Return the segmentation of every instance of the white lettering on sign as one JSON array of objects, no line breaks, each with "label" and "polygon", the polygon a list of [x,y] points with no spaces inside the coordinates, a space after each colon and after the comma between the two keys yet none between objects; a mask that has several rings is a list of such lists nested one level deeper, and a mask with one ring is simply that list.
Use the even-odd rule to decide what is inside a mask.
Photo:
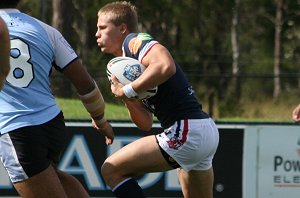
[{"label": "white lettering on sign", "polygon": [[[90,152],[85,139],[83,135],[74,135],[70,142],[70,143],[61,160],[59,165],[59,169],[67,173],[74,175],[82,175],[84,178],[88,188],[91,190],[102,190],[106,189],[105,185],[103,183],[96,167],[92,156]],[[77,159],[78,165],[72,165],[72,162]]]},{"label": "white lettering on sign", "polygon": [[[106,185],[103,181],[101,177],[100,173],[96,166],[98,162],[94,161],[87,141],[83,135],[74,135],[71,139],[69,144],[60,161],[58,168],[64,172],[69,174],[74,175],[82,176],[89,190],[109,190]],[[164,175],[165,190],[176,190],[180,191],[181,189],[177,176],[176,169],[171,171],[158,173],[152,173],[146,174],[138,180],[138,181],[142,188],[149,188],[157,183]],[[135,140],[140,137],[134,136],[120,136],[115,138],[114,143],[107,148],[107,157],[124,146]],[[0,189],[13,189],[11,182],[4,167],[0,163]]]}]

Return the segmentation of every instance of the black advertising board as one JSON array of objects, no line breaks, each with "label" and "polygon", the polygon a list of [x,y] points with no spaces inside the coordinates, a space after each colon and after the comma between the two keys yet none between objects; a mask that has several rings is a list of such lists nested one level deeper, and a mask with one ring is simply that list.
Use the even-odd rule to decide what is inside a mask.
[{"label": "black advertising board", "polygon": [[[113,145],[106,146],[104,142],[104,138],[92,128],[88,122],[67,122],[68,136],[68,140],[59,165],[60,169],[78,178],[88,191],[91,197],[114,197],[110,190],[105,184],[100,172],[101,166],[106,157],[123,146],[143,136],[161,132],[161,128],[157,126],[154,127],[151,133],[140,131],[132,123],[119,122],[112,122],[116,136]],[[218,125],[220,136],[220,142],[218,150],[215,156],[214,163],[215,178],[214,193],[215,198],[242,198],[242,161],[244,128],[227,125]],[[145,191],[146,197],[183,197],[181,191],[177,178],[176,171],[169,171],[164,173],[156,173],[146,174],[138,179],[139,183]],[[18,197],[9,180],[3,167],[0,165],[0,197]]]}]

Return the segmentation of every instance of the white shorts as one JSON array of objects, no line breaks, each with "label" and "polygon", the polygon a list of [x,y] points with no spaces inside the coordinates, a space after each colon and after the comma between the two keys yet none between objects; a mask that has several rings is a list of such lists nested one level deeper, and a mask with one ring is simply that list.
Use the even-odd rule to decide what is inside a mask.
[{"label": "white shorts", "polygon": [[185,171],[196,170],[207,170],[212,167],[212,160],[217,149],[219,141],[219,133],[215,123],[211,118],[206,119],[190,119],[182,120],[177,122],[172,126],[165,130],[163,133],[156,135],[157,140],[161,148],[175,160]]}]

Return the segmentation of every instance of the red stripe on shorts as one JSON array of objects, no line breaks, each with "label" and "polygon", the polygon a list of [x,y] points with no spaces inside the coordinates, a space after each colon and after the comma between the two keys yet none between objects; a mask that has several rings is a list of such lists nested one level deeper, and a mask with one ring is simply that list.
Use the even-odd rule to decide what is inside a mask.
[{"label": "red stripe on shorts", "polygon": [[185,143],[186,139],[187,139],[188,129],[188,119],[184,119],[184,123],[182,137],[181,142],[182,144]]}]

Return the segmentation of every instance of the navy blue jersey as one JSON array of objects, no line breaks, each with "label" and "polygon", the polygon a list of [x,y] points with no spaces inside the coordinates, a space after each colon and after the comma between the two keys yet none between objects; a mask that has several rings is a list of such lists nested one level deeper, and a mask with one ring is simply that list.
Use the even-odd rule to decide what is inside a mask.
[{"label": "navy blue jersey", "polygon": [[[202,111],[202,106],[197,100],[194,94],[194,91],[188,82],[183,71],[180,66],[176,63],[176,73],[170,78],[165,82],[158,86],[158,90],[156,95],[147,99],[143,100],[144,103],[147,107],[157,118],[160,122],[163,128],[167,128],[174,124],[177,120],[188,119],[198,119],[209,118],[208,114]],[[141,62],[143,58],[147,53],[154,45],[159,44],[149,34],[143,33],[132,33],[127,36],[124,41],[122,46],[123,52],[123,56],[135,58]]]}]

